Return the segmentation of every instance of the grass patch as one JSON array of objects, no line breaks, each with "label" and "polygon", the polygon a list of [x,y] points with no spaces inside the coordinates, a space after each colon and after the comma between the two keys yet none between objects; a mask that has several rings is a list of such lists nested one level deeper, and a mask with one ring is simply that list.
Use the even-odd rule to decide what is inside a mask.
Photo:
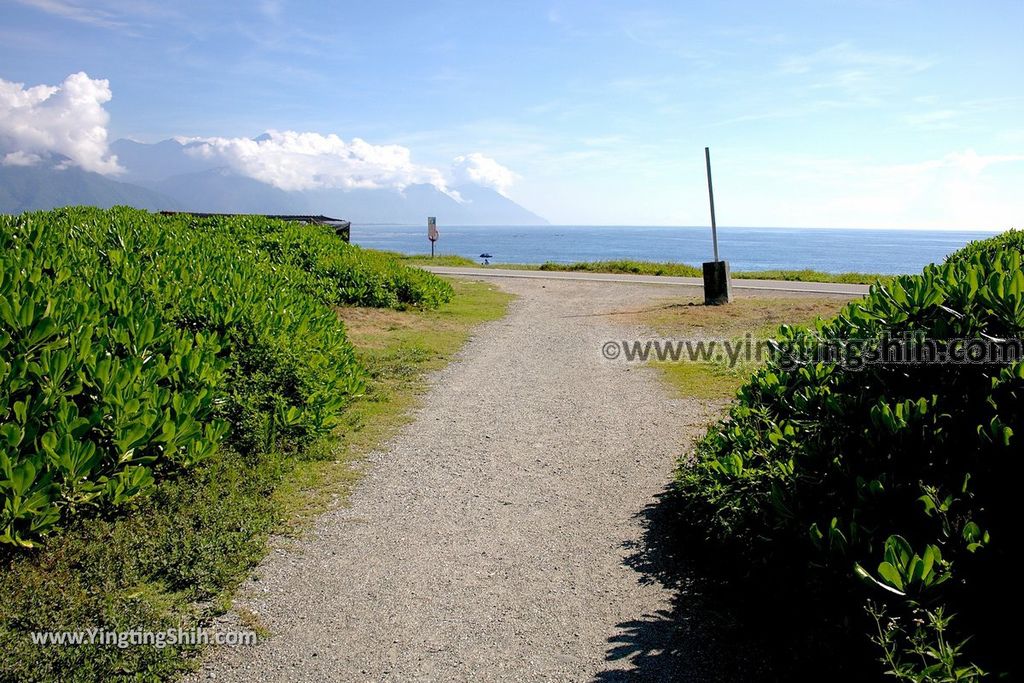
[{"label": "grass patch", "polygon": [[[833,317],[848,299],[823,296],[793,296],[789,297],[741,297],[726,306],[704,306],[701,300],[693,297],[671,300],[664,304],[636,314],[637,322],[652,329],[662,338],[676,340],[729,340],[734,346],[746,342],[748,334],[752,345],[771,337],[779,325],[808,323],[819,317]],[[681,396],[710,400],[732,399],[737,390],[760,364],[757,360],[741,360],[734,365],[722,357],[709,360],[681,360],[677,362],[651,361]]]},{"label": "grass patch", "polygon": [[787,281],[872,285],[877,282],[888,283],[896,276],[856,272],[844,273],[829,273],[807,269],[795,270],[740,271],[733,273],[734,277],[741,279],[755,279]]},{"label": "grass patch", "polygon": [[[457,298],[433,311],[339,308],[349,336],[369,374],[366,393],[347,408],[337,432],[299,454],[268,453],[243,455],[226,447],[181,477],[159,481],[151,494],[117,510],[84,517],[49,538],[43,548],[27,551],[0,550],[0,680],[34,681],[169,680],[198,663],[198,650],[186,646],[123,648],[87,646],[40,647],[32,644],[27,633],[37,630],[159,630],[200,626],[229,606],[232,592],[266,553],[268,535],[277,532],[294,533],[326,508],[342,503],[358,476],[360,459],[406,425],[424,387],[424,375],[450,361],[476,324],[501,317],[511,297],[486,284],[454,282]],[[258,632],[263,628],[254,616],[242,620]]]},{"label": "grass patch", "polygon": [[719,400],[732,397],[751,372],[743,370],[741,365],[731,369],[725,363],[703,362],[667,362],[653,361],[651,364],[659,369],[667,381],[684,397],[708,400]]},{"label": "grass patch", "polygon": [[[535,268],[544,271],[572,271],[604,273],[634,274],[656,276],[702,277],[702,270],[698,267],[683,263],[628,260],[614,260],[610,261],[582,262],[569,264],[547,262]],[[879,280],[888,281],[893,277],[878,274],[862,273],[829,273],[807,269],[792,270],[734,271],[731,276],[741,279],[758,279],[771,280],[852,284],[872,284]]]},{"label": "grass patch", "polygon": [[581,262],[567,264],[544,262],[538,269],[544,271],[568,271],[631,274],[663,276],[700,277],[702,274],[700,269],[684,263],[639,261],[635,260],[611,260],[609,261]]},{"label": "grass patch", "polygon": [[433,258],[428,254],[402,254],[397,252],[378,250],[381,253],[401,261],[409,265],[428,265],[454,267],[476,267],[482,265],[477,261],[470,258],[454,254],[436,254]]}]

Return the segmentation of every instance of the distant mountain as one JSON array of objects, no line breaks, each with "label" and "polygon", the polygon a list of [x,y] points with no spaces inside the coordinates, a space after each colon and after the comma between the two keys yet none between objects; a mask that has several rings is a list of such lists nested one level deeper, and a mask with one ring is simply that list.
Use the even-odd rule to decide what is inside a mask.
[{"label": "distant mountain", "polygon": [[406,187],[403,191],[390,189],[320,190],[301,193],[305,198],[310,212],[339,216],[357,223],[389,223],[416,224],[424,222],[427,216],[435,216],[442,225],[528,225],[548,224],[544,218],[530,212],[506,197],[488,188],[472,185],[455,188],[464,201],[460,202],[429,184],[417,184]]},{"label": "distant mountain", "polygon": [[294,214],[309,213],[301,196],[297,196],[261,182],[235,173],[225,168],[214,168],[198,172],[177,175],[155,182],[146,182],[147,186],[163,194],[173,197],[188,210],[200,212]]},{"label": "distant mountain", "polygon": [[172,198],[150,189],[113,180],[105,176],[72,167],[60,171],[52,166],[0,166],[0,212],[9,213],[46,209],[68,205],[92,205],[106,208],[116,205],[128,205],[148,210],[181,209],[185,206]]},{"label": "distant mountain", "polygon": [[469,225],[539,225],[548,224],[547,220],[532,212],[492,189],[478,185],[468,184],[455,188],[465,202],[461,205],[464,212],[462,220],[451,222]]},{"label": "distant mountain", "polygon": [[547,224],[546,220],[491,189],[475,185],[466,185],[456,188],[461,201],[428,184],[411,185],[401,191],[394,189],[324,189],[289,192],[218,166],[217,161],[188,154],[188,146],[171,139],[149,145],[122,139],[111,144],[111,149],[126,172],[116,180],[74,169],[59,171],[41,166],[29,167],[4,167],[0,192],[0,211],[10,212],[72,204],[92,204],[97,205],[128,204],[147,209],[174,209],[204,212],[247,213],[299,213],[322,214],[359,223],[423,223],[427,216],[436,216],[442,225],[498,225]]},{"label": "distant mountain", "polygon": [[195,157],[186,153],[187,146],[171,139],[152,144],[141,143],[125,139],[119,139],[110,144],[111,152],[116,155],[120,164],[127,170],[121,178],[124,182],[157,181],[176,175],[193,173],[209,169],[217,165],[208,160]]},{"label": "distant mountain", "polygon": [[[437,206],[446,206],[457,208],[457,203],[431,186],[429,192],[416,192],[417,186],[410,186],[404,193],[391,189],[354,189],[350,190],[332,189],[312,190],[301,193],[311,211],[344,218],[356,223],[423,223],[428,215],[438,215]],[[411,201],[410,196],[423,195],[416,201]]]}]

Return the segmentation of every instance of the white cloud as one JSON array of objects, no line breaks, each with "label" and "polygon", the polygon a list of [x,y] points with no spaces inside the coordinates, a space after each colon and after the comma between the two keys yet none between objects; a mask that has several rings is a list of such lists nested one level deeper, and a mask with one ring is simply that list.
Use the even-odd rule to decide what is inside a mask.
[{"label": "white cloud", "polygon": [[0,162],[0,165],[9,166],[32,166],[43,160],[38,154],[26,153],[22,151],[16,151],[6,154]]},{"label": "white cloud", "polygon": [[847,42],[842,42],[819,50],[815,53],[789,57],[782,62],[781,68],[784,73],[807,73],[817,68],[851,68],[909,73],[924,71],[932,66],[931,60],[904,54],[862,50]]},{"label": "white cloud", "polygon": [[115,19],[112,13],[100,9],[87,7],[79,3],[62,0],[18,0],[23,4],[33,7],[43,12],[66,19],[105,28],[122,28],[126,24]]},{"label": "white cloud", "polygon": [[962,152],[956,152],[946,155],[945,161],[964,170],[973,176],[977,176],[989,166],[997,164],[1019,162],[1024,161],[1024,155],[1017,154],[983,155],[978,154],[974,149],[968,149]]},{"label": "white cloud", "polygon": [[278,0],[261,0],[258,4],[259,12],[266,18],[272,21],[276,21],[281,18],[282,10],[282,3]]},{"label": "white cloud", "polygon": [[205,158],[221,160],[236,172],[288,191],[328,188],[352,189],[403,188],[413,184],[429,183],[442,191],[448,191],[444,176],[439,170],[414,163],[409,149],[398,145],[374,145],[356,137],[348,143],[335,134],[325,135],[311,132],[269,131],[257,139],[243,138],[179,138],[179,142],[189,144],[189,153]]},{"label": "white cloud", "polygon": [[[1020,223],[1024,205],[1016,190],[1024,176],[1024,154],[980,154],[972,148],[914,162],[889,164],[811,157],[774,157],[749,164],[764,169],[758,173],[733,177],[716,178],[716,200],[726,187],[749,187],[740,203],[729,210],[729,218],[722,218],[720,205],[730,206],[727,202],[716,202],[720,221],[740,225],[839,226],[846,227],[1003,229]],[[999,173],[986,172],[996,164],[1008,166]]]},{"label": "white cloud", "polygon": [[[864,50],[844,41],[813,53],[791,56],[782,60],[777,72],[790,87],[790,98],[802,105],[851,106],[881,106],[891,100],[894,95],[902,95],[915,77],[934,66],[932,61],[918,56],[881,51]],[[776,92],[776,100],[781,96]]]},{"label": "white cloud", "polygon": [[[519,176],[493,159],[477,152],[457,157],[449,170],[415,163],[409,148],[399,145],[375,145],[356,137],[347,141],[334,134],[272,130],[255,139],[240,137],[204,137],[178,138],[190,154],[225,165],[240,174],[288,191],[335,188],[340,189],[403,189],[414,184],[430,184],[461,202],[458,192],[449,189],[449,181],[477,183],[504,193]],[[68,76],[60,86],[38,85],[31,87],[0,79],[0,166],[28,166],[43,163],[51,154],[64,157],[60,167],[72,165],[103,174],[122,173],[116,156],[109,153],[107,126],[110,117],[103,106],[112,96],[109,82],[81,72]]]},{"label": "white cloud", "polygon": [[492,188],[504,194],[519,176],[493,159],[477,152],[456,157],[448,174],[435,167],[414,163],[410,148],[399,145],[374,145],[356,137],[347,142],[335,134],[325,135],[313,132],[272,131],[255,139],[238,137],[178,138],[179,143],[188,144],[188,153],[207,159],[218,160],[239,173],[287,191],[333,188],[342,189],[401,189],[414,184],[430,184],[461,202],[461,198],[448,184],[473,183]]},{"label": "white cloud", "polygon": [[108,174],[121,172],[116,157],[109,154],[106,126],[110,118],[103,106],[112,96],[108,80],[92,79],[84,71],[68,76],[60,86],[39,85],[27,88],[22,84],[0,79],[0,153],[6,153],[2,160],[5,165],[29,165],[41,162],[44,156],[52,154],[64,156],[68,159],[61,166],[74,165],[93,172]]},{"label": "white cloud", "polygon": [[165,3],[153,2],[149,0],[16,0],[21,4],[53,16],[87,25],[116,31],[126,35],[136,36],[135,28],[147,28],[146,20],[165,19],[175,15],[175,11]]},{"label": "white cloud", "polygon": [[479,153],[471,153],[466,155],[458,156],[453,160],[452,173],[455,183],[459,184],[468,182],[492,188],[502,194],[506,194],[508,190],[519,178],[517,174],[493,159]]}]

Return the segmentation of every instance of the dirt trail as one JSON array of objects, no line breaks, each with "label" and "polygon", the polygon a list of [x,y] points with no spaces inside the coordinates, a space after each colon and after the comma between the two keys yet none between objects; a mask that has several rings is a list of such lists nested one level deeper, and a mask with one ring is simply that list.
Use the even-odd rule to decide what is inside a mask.
[{"label": "dirt trail", "polygon": [[342,681],[707,680],[709,676],[702,655],[658,657],[679,627],[667,616],[674,608],[674,593],[641,567],[644,511],[668,482],[675,457],[711,415],[712,407],[672,398],[651,368],[602,359],[601,343],[645,334],[607,312],[636,309],[680,290],[650,285],[507,279],[499,285],[518,295],[505,319],[481,326],[455,363],[436,375],[415,421],[373,458],[348,507],[330,512],[300,541],[281,541],[242,590],[237,604],[255,613],[272,634],[257,647],[212,649],[196,679],[226,681]]}]

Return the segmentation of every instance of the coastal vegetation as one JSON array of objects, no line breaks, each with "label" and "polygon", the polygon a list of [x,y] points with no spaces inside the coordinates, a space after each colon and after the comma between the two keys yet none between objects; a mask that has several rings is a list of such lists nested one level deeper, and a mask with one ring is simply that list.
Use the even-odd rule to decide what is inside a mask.
[{"label": "coastal vegetation", "polygon": [[[823,643],[839,644],[832,652],[857,667],[873,657],[895,681],[974,680],[986,673],[1011,678],[1017,667],[1012,631],[994,615],[1018,593],[1010,552],[1014,535],[1019,439],[1024,430],[1024,362],[902,363],[890,355],[875,356],[884,339],[929,339],[955,346],[965,339],[993,345],[1024,336],[1024,280],[1021,232],[1012,232],[971,245],[921,273],[874,285],[866,298],[848,304],[836,317],[805,326],[784,326],[777,331],[777,352],[741,386],[726,418],[711,428],[692,453],[681,458],[670,500],[676,520],[673,543],[709,567],[727,589],[776,617],[776,629],[802,621],[803,638],[791,632],[789,645],[805,652],[828,651]],[[837,347],[845,350],[841,362],[821,352]]]},{"label": "coastal vegetation", "polygon": [[356,461],[401,425],[422,386],[423,373],[448,361],[475,323],[502,315],[507,297],[482,284],[451,284],[428,273],[346,244],[321,227],[254,218],[161,217],[130,209],[68,209],[0,218],[4,266],[0,273],[0,579],[0,677],[11,680],[106,680],[168,677],[188,664],[193,647],[37,647],[29,640],[29,632],[91,627],[122,631],[195,627],[227,607],[231,591],[265,553],[268,533],[291,530],[303,519],[342,498],[357,474]]},{"label": "coastal vegetation", "polygon": [[479,261],[463,256],[452,254],[438,254],[433,257],[429,255],[412,255],[402,254],[398,252],[382,251],[378,253],[386,254],[411,265],[430,265],[454,267],[482,267]]},{"label": "coastal vegetation", "polygon": [[893,276],[879,274],[855,272],[837,273],[818,271],[810,269],[788,270],[740,271],[733,273],[734,277],[741,279],[756,279],[786,281],[871,285],[880,282],[884,283],[892,280]]},{"label": "coastal vegetation", "polygon": [[547,271],[611,273],[662,276],[701,277],[701,270],[694,266],[682,263],[666,262],[659,263],[655,262],[631,260],[607,260],[605,261],[579,262],[566,264],[551,262],[546,262],[538,266],[538,270]]},{"label": "coastal vegetation", "polygon": [[[0,218],[0,589],[0,678],[14,680],[123,680],[172,678],[196,662],[197,647],[36,647],[28,633],[90,627],[112,631],[185,629],[205,624],[228,608],[233,591],[265,554],[271,533],[298,534],[315,514],[342,502],[360,473],[359,460],[406,424],[428,373],[448,363],[476,324],[502,316],[510,297],[483,283],[451,283],[412,265],[428,260],[354,248],[321,227],[250,217],[157,216],[130,209],[71,208]],[[704,566],[730,600],[757,610],[792,659],[812,653],[819,671],[841,666],[864,679],[882,672],[905,682],[1017,676],[1011,630],[992,615],[1019,593],[1009,556],[1024,418],[1024,362],[906,363],[876,352],[884,339],[982,342],[989,349],[1024,336],[1024,233],[1013,231],[971,244],[918,275],[876,279],[868,296],[845,305],[826,296],[743,299],[721,308],[684,300],[627,315],[665,335],[736,340],[775,338],[768,359],[729,365],[719,359],[658,365],[685,396],[732,403],[692,451],[681,457],[665,506],[672,519],[662,538],[670,556]],[[671,276],[690,266],[625,261],[557,267]],[[263,634],[259,615],[243,613],[242,623]],[[469,266],[462,257],[438,257],[438,264]]]},{"label": "coastal vegetation", "polygon": [[956,262],[967,261],[976,256],[983,258],[993,258],[1007,251],[1014,251],[1024,256],[1024,230],[1016,229],[1010,229],[998,235],[986,239],[973,241],[951,255],[947,260]]},{"label": "coastal vegetation", "polygon": [[[702,277],[702,271],[699,267],[682,263],[627,260],[584,262],[565,264],[549,262],[541,264],[538,269],[544,271],[567,271],[633,274],[659,276]],[[808,269],[792,270],[736,271],[731,273],[733,278],[854,284],[872,284],[880,280],[888,280],[888,276],[865,273],[830,273]]]}]

